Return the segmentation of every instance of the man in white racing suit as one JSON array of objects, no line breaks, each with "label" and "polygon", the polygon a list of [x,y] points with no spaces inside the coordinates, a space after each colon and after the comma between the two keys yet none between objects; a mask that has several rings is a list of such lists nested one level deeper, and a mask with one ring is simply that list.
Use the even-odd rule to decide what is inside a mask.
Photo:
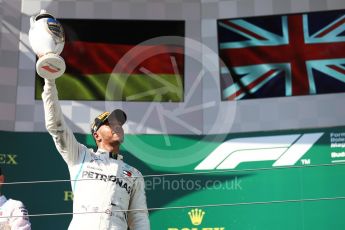
[{"label": "man in white racing suit", "polygon": [[[29,221],[28,213],[25,207],[21,201],[11,199],[7,199],[4,195],[0,195],[0,229],[3,230],[31,230],[31,225]],[[0,170],[0,188],[3,182],[4,184],[4,176],[1,172],[1,167]]]},{"label": "man in white racing suit", "polygon": [[77,141],[71,130],[66,124],[58,100],[58,96],[55,81],[46,79],[42,96],[44,105],[46,128],[53,138],[57,149],[67,164],[70,174],[72,191],[74,195],[73,209],[74,214],[68,230],[95,230],[99,229],[124,230],[150,230],[150,225],[148,215],[144,185],[144,181],[141,173],[136,169],[123,162],[122,157],[119,153],[119,148],[124,136],[124,132],[122,126],[126,121],[126,115],[122,110],[116,109],[112,113],[104,112],[95,119],[90,129],[99,149],[95,152]]}]

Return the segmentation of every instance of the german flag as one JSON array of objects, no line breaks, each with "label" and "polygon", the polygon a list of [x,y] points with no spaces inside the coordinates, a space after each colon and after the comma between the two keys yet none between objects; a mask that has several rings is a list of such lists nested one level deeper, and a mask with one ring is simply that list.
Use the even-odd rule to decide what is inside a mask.
[{"label": "german flag", "polygon": [[[67,67],[65,74],[56,80],[60,100],[90,100],[139,101],[174,102],[183,101],[184,46],[183,39],[185,32],[185,21],[136,20],[63,19],[59,19],[65,31],[66,41],[64,49],[61,55],[64,59]],[[36,77],[35,99],[40,99],[44,82],[42,78]]]}]

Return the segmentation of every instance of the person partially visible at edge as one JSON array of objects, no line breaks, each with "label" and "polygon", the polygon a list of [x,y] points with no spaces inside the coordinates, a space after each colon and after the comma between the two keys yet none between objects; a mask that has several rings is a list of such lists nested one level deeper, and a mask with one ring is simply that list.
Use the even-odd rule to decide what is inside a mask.
[{"label": "person partially visible at edge", "polygon": [[[29,220],[28,213],[28,212],[23,203],[20,201],[12,199],[7,199],[1,192],[0,201],[0,229],[3,230],[31,230],[31,224]],[[1,167],[0,169],[0,191],[5,181],[5,177],[2,172]]]},{"label": "person partially visible at edge", "polygon": [[73,204],[73,217],[68,229],[71,230],[93,230],[102,229],[127,230],[128,228],[132,230],[150,230],[150,224],[148,215],[144,182],[142,175],[138,170],[122,161],[123,156],[119,154],[120,146],[124,139],[124,131],[122,126],[126,122],[127,117],[124,111],[117,109],[111,112],[104,112],[95,118],[91,126],[91,132],[99,149],[95,152],[77,141],[70,128],[66,125],[58,99],[58,94],[55,81],[46,79],[42,95],[45,115],[45,121],[47,130],[53,138],[56,148],[64,160],[67,164],[70,174],[72,191],[74,195]]}]

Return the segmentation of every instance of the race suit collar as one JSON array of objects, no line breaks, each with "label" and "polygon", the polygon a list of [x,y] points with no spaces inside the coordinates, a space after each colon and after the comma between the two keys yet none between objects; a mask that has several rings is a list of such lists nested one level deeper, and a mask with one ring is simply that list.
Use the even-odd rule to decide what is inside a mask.
[{"label": "race suit collar", "polygon": [[123,156],[119,154],[117,154],[111,153],[101,148],[98,148],[97,153],[98,154],[109,154],[109,157],[114,159],[117,160],[122,160],[123,158]]},{"label": "race suit collar", "polygon": [[101,148],[98,148],[97,151],[98,154],[104,154],[104,153],[108,154],[109,152]]}]

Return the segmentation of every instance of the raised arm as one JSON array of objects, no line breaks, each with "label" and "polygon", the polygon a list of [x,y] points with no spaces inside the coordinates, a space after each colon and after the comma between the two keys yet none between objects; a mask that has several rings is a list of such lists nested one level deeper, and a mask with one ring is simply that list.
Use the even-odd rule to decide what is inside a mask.
[{"label": "raised arm", "polygon": [[58,99],[58,93],[56,87],[55,80],[51,80],[45,79],[44,92],[43,90],[42,96],[44,108],[45,118],[45,123],[47,130],[53,138],[57,149],[62,156],[65,161],[70,165],[74,164],[77,160],[79,156],[80,145],[75,138],[70,128],[66,125],[61,109]]}]

